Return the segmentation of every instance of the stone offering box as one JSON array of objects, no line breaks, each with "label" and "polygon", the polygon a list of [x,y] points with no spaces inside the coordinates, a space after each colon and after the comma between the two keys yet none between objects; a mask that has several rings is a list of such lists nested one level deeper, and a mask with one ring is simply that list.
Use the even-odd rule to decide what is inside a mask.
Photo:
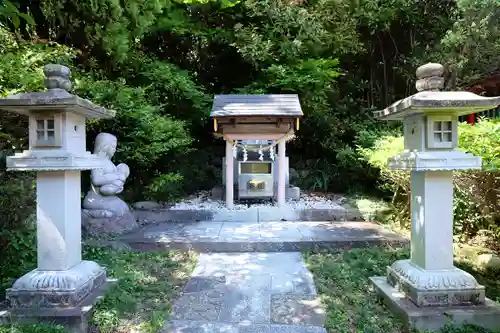
[{"label": "stone offering box", "polygon": [[418,81],[416,85],[418,93],[395,103],[386,109],[376,112],[376,116],[383,120],[402,120],[404,125],[404,152],[388,159],[389,169],[410,171],[411,187],[411,259],[397,261],[387,268],[387,276],[370,278],[375,287],[397,314],[401,315],[410,326],[422,330],[432,330],[441,328],[449,321],[460,324],[466,322],[482,325],[491,328],[500,328],[500,306],[485,297],[485,288],[479,284],[472,275],[454,266],[453,239],[453,171],[481,169],[481,158],[458,150],[458,117],[464,115],[494,108],[500,104],[500,97],[483,97],[469,92],[455,91],[439,92],[443,85],[443,66],[436,64],[426,64],[417,70]]},{"label": "stone offering box", "polygon": [[44,320],[62,322],[71,326],[73,332],[86,332],[86,317],[99,295],[103,293],[107,286],[106,270],[94,262],[82,260],[81,255],[81,182],[80,171],[100,168],[103,162],[101,158],[86,151],[85,118],[112,118],[115,113],[95,105],[87,100],[71,94],[67,91],[71,88],[69,68],[58,65],[48,65],[44,67],[46,92],[40,92],[19,94],[0,99],[0,110],[17,113],[29,117],[29,149],[7,158],[7,169],[15,171],[36,171],[37,225],[37,255],[38,267],[16,280],[6,294],[9,308],[0,316],[9,321],[25,321],[30,322]]}]

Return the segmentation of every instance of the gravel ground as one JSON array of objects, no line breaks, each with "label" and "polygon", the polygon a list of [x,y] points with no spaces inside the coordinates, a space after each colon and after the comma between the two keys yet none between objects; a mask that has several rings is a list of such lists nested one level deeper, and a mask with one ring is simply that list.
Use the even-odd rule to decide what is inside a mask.
[{"label": "gravel ground", "polygon": [[[334,199],[329,198],[325,196],[308,194],[303,193],[299,200],[287,201],[286,206],[293,210],[314,208],[319,209],[345,209],[343,205],[345,201],[345,198],[341,197]],[[225,202],[220,200],[213,200],[209,198],[209,192],[200,192],[199,194],[185,199],[169,208],[173,210],[226,210]],[[251,205],[234,203],[234,210],[244,210],[256,207],[274,207],[274,204],[269,202],[267,203],[256,203]]]}]

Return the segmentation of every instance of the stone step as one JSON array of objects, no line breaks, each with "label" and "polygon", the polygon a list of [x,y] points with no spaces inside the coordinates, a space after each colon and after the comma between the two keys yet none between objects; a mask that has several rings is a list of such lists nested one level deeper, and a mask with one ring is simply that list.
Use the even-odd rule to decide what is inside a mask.
[{"label": "stone step", "polygon": [[151,224],[124,235],[119,240],[138,250],[145,251],[155,251],[164,248],[216,253],[225,252],[293,252],[307,249],[363,247],[373,245],[381,245],[402,246],[408,244],[408,240],[400,235],[374,223],[353,221],[339,222],[324,221],[320,222],[289,222],[285,221],[273,222],[230,222],[203,221],[199,222],[167,222]]},{"label": "stone step", "polygon": [[179,222],[202,221],[241,222],[249,221],[268,222],[284,220],[287,221],[358,221],[363,220],[363,213],[356,209],[342,208],[295,208],[290,207],[284,208],[272,207],[251,207],[241,210],[230,210],[222,209],[218,210],[202,209],[135,209],[134,214],[139,222],[161,222],[166,221]]},{"label": "stone step", "polygon": [[326,329],[321,327],[297,325],[286,325],[264,324],[231,324],[215,322],[191,321],[173,320],[166,325],[159,333],[327,333]]}]

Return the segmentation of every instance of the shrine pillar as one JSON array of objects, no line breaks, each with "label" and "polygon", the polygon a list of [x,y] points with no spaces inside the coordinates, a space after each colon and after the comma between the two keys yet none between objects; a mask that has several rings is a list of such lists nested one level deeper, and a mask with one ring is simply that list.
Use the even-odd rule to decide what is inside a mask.
[{"label": "shrine pillar", "polygon": [[285,202],[285,195],[286,191],[285,187],[286,177],[286,143],[284,139],[279,142],[278,147],[278,174],[277,203],[280,207],[284,206]]},{"label": "shrine pillar", "polygon": [[233,153],[232,151],[233,147],[230,141],[226,139],[225,160],[225,190],[226,208],[231,209],[234,207],[234,164]]}]

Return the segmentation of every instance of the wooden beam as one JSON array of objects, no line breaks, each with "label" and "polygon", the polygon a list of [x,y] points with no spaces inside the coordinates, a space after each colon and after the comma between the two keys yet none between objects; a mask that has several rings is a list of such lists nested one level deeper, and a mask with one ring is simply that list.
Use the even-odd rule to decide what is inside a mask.
[{"label": "wooden beam", "polygon": [[267,123],[277,123],[278,119],[284,122],[288,122],[293,123],[297,117],[289,117],[281,116],[277,117],[251,116],[247,116],[243,117],[217,117],[218,123],[221,124],[226,124],[235,122],[239,124],[240,123],[256,124]]},{"label": "wooden beam", "polygon": [[229,127],[226,125],[220,125],[221,131],[224,134],[275,134],[273,133],[280,134],[278,133],[284,134],[288,132],[292,128],[293,124],[287,123],[282,123],[279,127],[274,124],[258,124],[260,125],[252,124],[235,124],[235,126]]},{"label": "wooden beam", "polygon": [[277,134],[225,134],[224,137],[225,140],[234,140],[232,141],[239,140],[277,140],[282,138],[286,133],[281,133]]}]

